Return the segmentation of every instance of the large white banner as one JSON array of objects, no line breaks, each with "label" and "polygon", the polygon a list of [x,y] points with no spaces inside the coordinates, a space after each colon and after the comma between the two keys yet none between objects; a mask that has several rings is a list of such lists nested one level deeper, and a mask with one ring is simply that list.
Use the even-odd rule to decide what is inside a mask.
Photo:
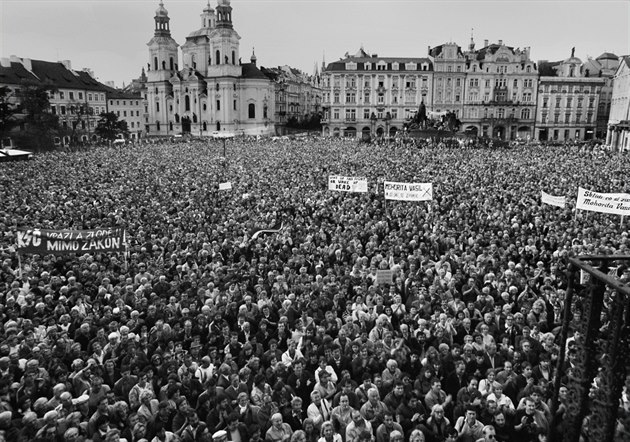
[{"label": "large white banner", "polygon": [[232,185],[231,182],[226,182],[224,183],[219,183],[219,190],[230,190],[232,189]]},{"label": "large white banner", "polygon": [[564,208],[566,204],[566,197],[562,196],[554,196],[543,191],[541,191],[542,203],[546,204],[559,207]]},{"label": "large white banner", "polygon": [[582,210],[615,214],[625,216],[630,215],[630,194],[622,193],[599,193],[590,191],[580,187],[578,193],[576,208]]},{"label": "large white banner", "polygon": [[328,188],[332,191],[353,192],[359,192],[364,193],[368,192],[368,183],[366,178],[358,177],[349,177],[333,175],[330,175]]},{"label": "large white banner", "polygon": [[402,183],[385,181],[384,184],[385,199],[405,201],[428,201],[432,200],[432,183]]}]

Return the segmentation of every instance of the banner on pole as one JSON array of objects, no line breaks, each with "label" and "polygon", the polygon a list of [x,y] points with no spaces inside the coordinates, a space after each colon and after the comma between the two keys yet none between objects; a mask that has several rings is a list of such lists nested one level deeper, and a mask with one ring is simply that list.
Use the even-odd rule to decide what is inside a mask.
[{"label": "banner on pole", "polygon": [[630,215],[630,194],[622,193],[603,193],[593,192],[580,187],[578,193],[576,208],[582,210],[613,214],[625,216],[626,215]]},{"label": "banner on pole", "polygon": [[541,191],[541,198],[543,203],[546,204],[559,207],[564,208],[566,204],[566,197],[562,196],[554,196],[547,193],[543,191]]},{"label": "banner on pole", "polygon": [[115,229],[75,230],[40,230],[38,229],[17,231],[17,248],[19,252],[43,255],[55,254],[59,255],[68,254],[77,254],[107,252],[115,252],[124,251],[125,247],[125,230],[119,228]]},{"label": "banner on pole", "polygon": [[232,185],[231,182],[226,182],[224,183],[219,183],[219,190],[230,190],[232,189]]},{"label": "banner on pole", "polygon": [[352,192],[367,193],[368,191],[368,183],[366,178],[360,177],[349,177],[334,175],[330,175],[329,178],[328,189],[332,191]]},{"label": "banner on pole", "polygon": [[384,184],[385,199],[405,201],[432,201],[432,183],[402,183],[385,181]]}]

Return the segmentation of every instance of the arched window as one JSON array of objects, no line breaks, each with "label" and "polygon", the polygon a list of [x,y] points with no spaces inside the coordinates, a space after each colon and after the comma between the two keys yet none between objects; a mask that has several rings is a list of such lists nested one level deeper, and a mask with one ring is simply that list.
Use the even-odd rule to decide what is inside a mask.
[{"label": "arched window", "polygon": [[250,119],[254,119],[255,117],[255,105],[254,103],[250,103],[248,106],[248,116]]},{"label": "arched window", "polygon": [[218,121],[217,120],[216,126],[216,130],[219,131],[221,130],[221,123]]},{"label": "arched window", "polygon": [[523,109],[521,112],[521,118],[524,119],[529,119],[530,117],[530,109]]},{"label": "arched window", "polygon": [[174,70],[174,60],[171,56],[170,59],[170,70]]},{"label": "arched window", "polygon": [[193,69],[196,69],[196,58],[194,53],[191,58],[191,64]]},{"label": "arched window", "polygon": [[175,122],[178,123],[179,123],[180,119],[179,113],[178,115],[176,112],[175,117]]},{"label": "arched window", "polygon": [[158,58],[156,57],[154,57],[154,70],[158,70]]},{"label": "arched window", "polygon": [[193,114],[193,122],[196,123],[197,123],[197,116],[194,112]]},{"label": "arched window", "polygon": [[265,105],[263,108],[263,118],[268,118],[268,107]]},{"label": "arched window", "polygon": [[162,61],[162,69],[165,70],[166,70],[166,61]]},{"label": "arched window", "polygon": [[218,50],[216,50],[215,55],[215,64],[218,65],[220,64],[220,51]]},{"label": "arched window", "polygon": [[158,120],[156,123],[156,127],[157,131],[160,131],[160,123]]},{"label": "arched window", "polygon": [[202,129],[203,131],[207,131],[207,123],[204,121],[202,125]]},{"label": "arched window", "polygon": [[169,122],[169,130],[172,131],[173,131],[173,123],[171,122]]},{"label": "arched window", "polygon": [[190,98],[187,94],[185,97],[185,111],[190,111]]},{"label": "arched window", "polygon": [[232,64],[234,65],[236,64],[235,51],[232,51]]}]

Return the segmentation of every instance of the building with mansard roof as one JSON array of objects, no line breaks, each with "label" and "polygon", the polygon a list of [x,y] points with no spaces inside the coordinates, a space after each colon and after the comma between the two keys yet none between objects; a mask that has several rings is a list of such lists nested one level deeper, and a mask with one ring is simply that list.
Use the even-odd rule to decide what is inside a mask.
[{"label": "building with mansard roof", "polygon": [[601,77],[592,77],[586,70],[584,63],[572,51],[571,56],[563,61],[552,62],[542,61],[538,62],[540,74],[538,88],[536,119],[536,130],[535,139],[542,141],[578,141],[591,140],[596,137],[597,114],[601,91],[605,84],[605,79]]},{"label": "building with mansard roof", "polygon": [[[15,104],[19,103],[20,90],[29,85],[47,85],[55,90],[49,93],[50,112],[59,117],[59,123],[61,131],[57,140],[58,144],[69,144],[73,142],[85,142],[98,139],[94,132],[100,114],[107,112],[107,103],[106,96],[112,90],[94,78],[93,72],[89,69],[77,70],[73,69],[69,60],[54,62],[12,56],[0,59],[0,86],[7,87],[10,91],[10,101]],[[14,130],[18,132],[26,129],[24,122]],[[12,133],[10,137],[19,138],[19,133]],[[3,143],[10,143],[9,136]],[[23,115],[18,115],[18,119],[22,119]]]},{"label": "building with mansard roof", "polygon": [[[172,37],[170,31],[170,17],[162,1],[156,11],[154,37],[148,42],[149,62],[147,66],[145,131],[148,136],[169,136],[183,134],[206,136],[216,131],[251,135],[270,134],[274,132],[275,92],[273,82],[258,69],[254,55],[248,64],[241,61],[239,43],[240,37],[233,26],[231,0],[219,0],[215,10],[208,4],[201,13],[201,27],[189,34],[181,48]],[[179,54],[181,49],[181,65]]]},{"label": "building with mansard roof", "polygon": [[422,102],[431,110],[433,83],[433,61],[429,58],[406,58],[380,57],[376,54],[370,55],[362,47],[355,55],[345,54],[344,58],[323,66],[322,71],[323,115],[322,123],[324,136],[366,137],[371,136],[394,136],[403,129],[403,124],[414,116]]}]

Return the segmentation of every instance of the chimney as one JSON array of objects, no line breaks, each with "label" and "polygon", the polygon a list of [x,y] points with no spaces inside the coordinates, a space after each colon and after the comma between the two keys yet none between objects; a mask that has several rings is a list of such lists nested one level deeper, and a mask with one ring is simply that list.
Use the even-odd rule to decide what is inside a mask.
[{"label": "chimney", "polygon": [[484,41],[484,47],[487,47],[489,43],[489,41],[490,40],[486,39]]},{"label": "chimney", "polygon": [[9,58],[3,57],[1,58],[0,59],[0,65],[3,67],[10,68],[11,66],[11,62]]},{"label": "chimney", "polygon": [[499,39],[501,40],[498,40],[498,44],[501,46],[503,45],[503,40]]},{"label": "chimney", "polygon": [[91,78],[96,79],[94,73],[92,69],[88,68],[83,68],[82,71],[88,74]]},{"label": "chimney", "polygon": [[60,63],[63,64],[66,69],[71,70],[72,70],[71,63],[71,61],[69,60],[61,60]]}]

